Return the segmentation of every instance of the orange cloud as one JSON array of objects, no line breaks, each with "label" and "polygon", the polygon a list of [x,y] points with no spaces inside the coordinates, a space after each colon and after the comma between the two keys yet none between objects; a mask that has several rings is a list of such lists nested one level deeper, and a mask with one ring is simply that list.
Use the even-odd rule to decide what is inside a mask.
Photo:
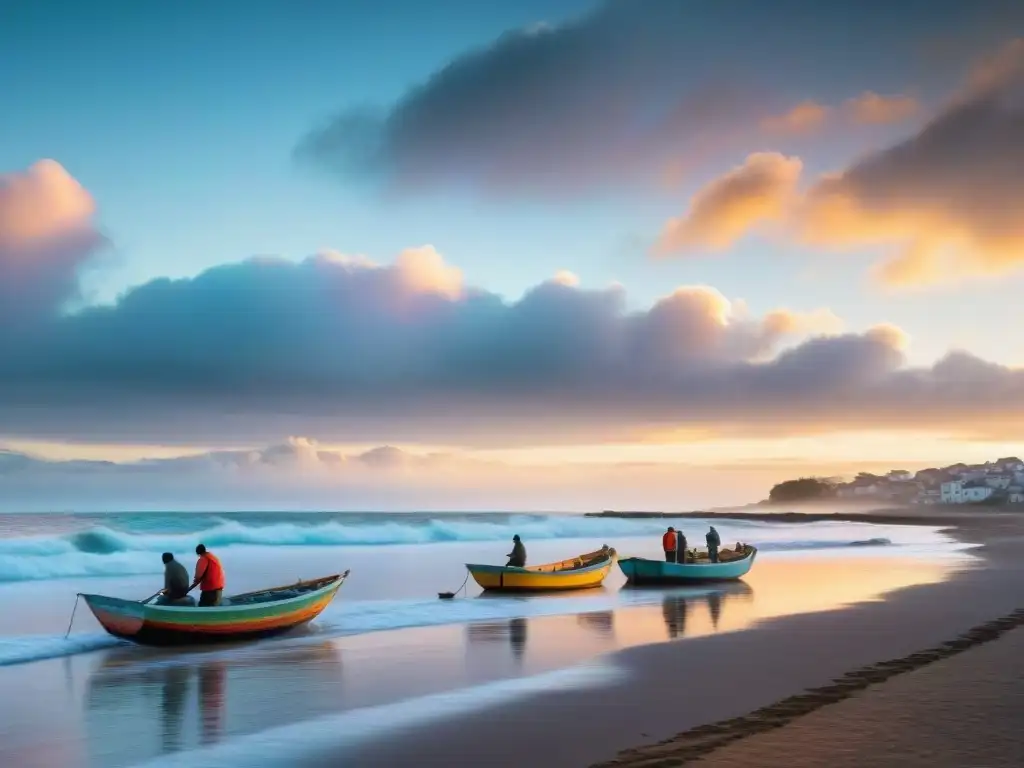
[{"label": "orange cloud", "polygon": [[807,244],[844,248],[883,248],[887,256],[871,270],[877,282],[895,288],[922,287],[974,277],[1004,275],[1024,268],[1024,141],[1024,104],[1019,97],[1024,87],[1024,41],[1015,41],[976,68],[959,94],[915,136],[884,151],[865,158],[839,174],[823,177],[810,189],[797,214],[795,223],[801,237]]},{"label": "orange cloud", "polygon": [[66,171],[60,164],[52,160],[40,160],[22,173],[0,174],[0,251],[23,249],[45,240],[59,238],[88,224],[96,209],[91,196]]},{"label": "orange cloud", "polygon": [[884,124],[900,122],[909,118],[916,114],[920,108],[919,102],[912,97],[901,95],[884,96],[870,91],[866,91],[858,97],[849,99],[844,106],[854,122],[862,124]]},{"label": "orange cloud", "polygon": [[446,264],[440,253],[430,244],[421,247],[406,249],[399,254],[396,263],[396,268],[399,279],[409,290],[419,293],[435,293],[453,300],[461,297],[463,289],[463,277],[460,269]]},{"label": "orange cloud", "polygon": [[809,312],[796,312],[786,309],[777,309],[766,314],[764,320],[765,327],[779,334],[817,334],[834,335],[842,332],[845,326],[844,321],[829,309],[820,309]]},{"label": "orange cloud", "polygon": [[772,152],[750,154],[743,164],[707,184],[693,196],[689,212],[683,217],[669,220],[654,248],[656,253],[665,254],[701,248],[718,252],[730,246],[758,224],[783,218],[793,198],[803,167],[800,159]]},{"label": "orange cloud", "polygon": [[807,100],[797,105],[783,115],[767,117],[761,121],[761,129],[767,132],[777,134],[804,134],[811,133],[819,129],[825,123],[831,112],[830,108],[811,100]]}]

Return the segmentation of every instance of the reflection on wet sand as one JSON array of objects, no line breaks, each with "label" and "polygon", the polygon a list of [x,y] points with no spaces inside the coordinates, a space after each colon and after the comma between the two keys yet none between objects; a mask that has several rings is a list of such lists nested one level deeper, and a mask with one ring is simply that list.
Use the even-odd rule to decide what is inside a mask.
[{"label": "reflection on wet sand", "polygon": [[226,663],[222,661],[217,661],[207,664],[201,665],[198,672],[198,699],[202,726],[201,743],[205,745],[215,743],[222,734],[224,723],[224,718],[226,675]]},{"label": "reflection on wet sand", "polygon": [[[264,652],[248,650],[237,655],[222,651],[178,651],[126,648],[110,650],[89,677],[84,700],[87,732],[94,765],[123,764],[128,756],[134,760],[216,743],[228,732],[231,706],[249,709],[265,698],[266,705],[255,719],[250,711],[239,729],[245,732],[289,721],[291,708],[286,705],[289,698],[304,698],[315,711],[316,706],[310,693],[317,687],[332,686],[341,691],[340,656],[332,643],[325,642],[314,645],[298,645]],[[131,755],[123,754],[129,742],[116,736],[127,728],[133,732]],[[150,722],[158,725],[158,733],[146,735]],[[151,717],[155,709],[160,714],[158,719]],[[320,706],[320,714],[331,709]]]},{"label": "reflection on wet sand", "polygon": [[610,637],[614,636],[614,612],[610,610],[590,612],[577,615],[577,621],[579,625],[595,631],[599,635],[605,637]]},{"label": "reflection on wet sand", "polygon": [[190,670],[186,667],[171,666],[159,671],[162,675],[160,712],[161,720],[162,751],[167,752],[176,751],[186,747],[182,742],[183,729],[190,677]]},{"label": "reflection on wet sand", "polygon": [[725,604],[731,602],[741,602],[748,603],[753,600],[754,592],[750,585],[740,581],[714,587],[709,591],[669,594],[662,601],[662,612],[669,639],[685,638],[688,612],[698,605],[706,605],[713,630],[717,631]]},{"label": "reflection on wet sand", "polygon": [[515,618],[506,621],[496,622],[487,622],[467,625],[466,630],[467,637],[471,643],[478,643],[503,642],[507,640],[514,656],[517,660],[521,660],[525,651],[527,640],[528,619],[524,618]]}]

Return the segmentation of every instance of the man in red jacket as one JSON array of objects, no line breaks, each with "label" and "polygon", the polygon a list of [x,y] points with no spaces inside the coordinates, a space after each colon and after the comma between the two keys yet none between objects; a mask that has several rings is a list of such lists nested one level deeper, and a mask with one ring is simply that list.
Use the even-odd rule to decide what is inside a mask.
[{"label": "man in red jacket", "polygon": [[195,577],[189,591],[200,585],[200,594],[199,607],[211,607],[219,605],[225,583],[223,568],[218,558],[207,550],[203,544],[199,544],[194,551],[199,557],[196,567]]},{"label": "man in red jacket", "polygon": [[674,528],[670,526],[665,534],[663,534],[663,549],[665,553],[666,562],[673,563],[677,561],[677,535]]}]

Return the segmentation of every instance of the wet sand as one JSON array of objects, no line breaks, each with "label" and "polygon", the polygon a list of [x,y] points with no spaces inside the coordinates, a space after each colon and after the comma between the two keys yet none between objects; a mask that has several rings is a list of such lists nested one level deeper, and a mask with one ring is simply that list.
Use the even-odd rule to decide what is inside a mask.
[{"label": "wet sand", "polygon": [[[341,758],[353,765],[437,765],[472,764],[501,766],[674,765],[684,764],[688,730],[739,718],[810,690],[834,686],[837,679],[846,679],[847,695],[865,682],[885,677],[878,669],[864,671],[880,662],[911,657],[922,675],[933,665],[975,664],[985,668],[976,678],[1013,677],[1013,667],[993,670],[988,656],[943,659],[929,648],[969,648],[992,632],[978,627],[1003,618],[1002,630],[1018,622],[1024,598],[1024,515],[1004,510],[977,508],[968,513],[939,510],[900,510],[901,522],[956,526],[956,537],[977,544],[983,567],[967,569],[947,582],[910,587],[888,595],[884,601],[866,602],[841,611],[826,611],[768,620],[741,634],[633,648],[605,657],[605,663],[623,672],[622,678],[588,690],[553,690],[424,727],[413,727],[357,750],[321,750],[299,764],[331,766]],[[875,718],[881,733],[858,744],[849,743],[851,764],[877,764],[877,745],[899,738],[926,751],[930,730],[917,730],[879,715]],[[805,698],[773,712],[786,711],[782,732],[796,727],[810,706]],[[955,683],[938,675],[931,681],[947,698],[984,692],[943,689]],[[982,700],[975,717],[985,718],[987,706],[998,719],[1003,702]],[[822,747],[822,739],[812,743],[788,742],[791,754]],[[962,732],[962,749],[982,748],[969,731]],[[840,706],[819,693],[816,712]],[[740,750],[748,733],[739,731],[727,749]],[[747,752],[738,764],[761,765]],[[678,741],[679,755],[666,750],[665,742]],[[893,510],[879,511],[879,520],[891,521]],[[828,754],[807,764],[830,764]],[[908,668],[905,660],[884,674]],[[1006,648],[1007,640],[992,642],[995,649]],[[859,706],[871,706],[868,693]]]},{"label": "wet sand", "polygon": [[868,749],[872,749],[869,763],[880,768],[961,768],[968,765],[989,768],[1015,768],[1024,764],[1024,741],[1020,734],[1021,713],[1024,707],[1024,629],[1015,629],[993,641],[970,648],[954,658],[938,661],[865,690],[849,699],[812,712],[786,725],[715,750],[694,764],[708,768],[744,768],[755,765],[761,768],[862,768]]}]

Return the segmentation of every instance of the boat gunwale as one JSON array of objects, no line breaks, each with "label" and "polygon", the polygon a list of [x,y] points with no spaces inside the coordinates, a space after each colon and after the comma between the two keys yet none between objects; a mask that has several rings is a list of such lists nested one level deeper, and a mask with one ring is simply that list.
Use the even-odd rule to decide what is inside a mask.
[{"label": "boat gunwale", "polygon": [[[228,596],[227,600],[270,591],[290,589],[300,585],[314,583],[330,579],[325,585],[293,597],[253,603],[229,604],[201,607],[205,615],[215,615],[232,611],[250,611],[265,610],[269,607],[285,606],[321,596],[332,590],[336,590],[346,581],[349,571],[343,573],[299,582],[295,584]],[[174,605],[144,604],[139,601],[91,593],[78,593],[92,609],[92,599],[97,598],[104,603],[104,608],[115,611],[119,609],[130,608],[134,611],[138,608],[168,616],[184,616],[193,615],[199,606],[195,605],[182,606]]]},{"label": "boat gunwale", "polygon": [[498,574],[502,573],[531,575],[551,578],[591,572],[607,566],[613,565],[616,560],[616,556],[610,555],[588,565],[576,568],[553,571],[544,571],[536,569],[566,561],[559,561],[531,567],[503,566],[484,564],[477,564],[467,563],[466,568],[471,572],[489,573]]},{"label": "boat gunwale", "polygon": [[[703,568],[707,566],[716,566],[741,564],[747,561],[752,562],[758,551],[756,547],[752,545],[748,545],[751,551],[742,557],[732,560],[715,562],[683,563],[674,562],[668,564],[684,569],[696,569]],[[619,563],[634,561],[658,563],[665,563],[667,562],[659,559],[632,556],[617,559]]]}]

